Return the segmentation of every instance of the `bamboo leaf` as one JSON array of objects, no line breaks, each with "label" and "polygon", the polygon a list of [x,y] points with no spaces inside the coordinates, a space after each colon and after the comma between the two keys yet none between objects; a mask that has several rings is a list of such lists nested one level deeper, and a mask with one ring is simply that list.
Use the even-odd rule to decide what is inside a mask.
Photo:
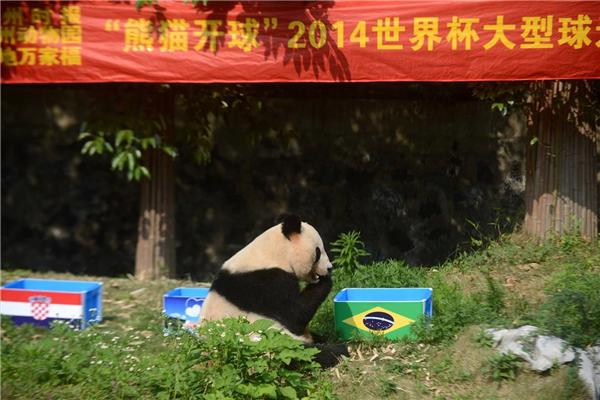
[{"label": "bamboo leaf", "polygon": [[155,147],[155,142],[154,138],[148,137],[147,138],[143,138],[140,142],[143,150],[146,150],[149,146],[151,147]]},{"label": "bamboo leaf", "polygon": [[119,147],[125,138],[126,132],[125,130],[121,130],[117,132],[115,143],[116,147]]},{"label": "bamboo leaf", "polygon": [[81,150],[81,153],[84,154],[89,153],[91,146],[93,146],[93,141],[87,141],[83,146]]},{"label": "bamboo leaf", "polygon": [[94,143],[94,147],[96,151],[98,154],[102,154],[104,149],[104,139],[100,137],[99,137],[95,139]]},{"label": "bamboo leaf", "polygon": [[166,145],[162,147],[163,151],[171,157],[174,158],[177,156],[177,152],[175,148],[172,146],[168,146]]},{"label": "bamboo leaf", "polygon": [[117,157],[113,157],[113,159],[111,161],[111,168],[112,170],[116,169],[118,164],[119,156],[115,156]]},{"label": "bamboo leaf", "polygon": [[149,178],[151,177],[148,169],[144,166],[140,166],[140,170],[141,174],[147,178]]},{"label": "bamboo leaf", "polygon": [[128,164],[128,168],[130,172],[134,170],[135,165],[135,161],[134,157],[132,153],[128,152],[127,155]]},{"label": "bamboo leaf", "polygon": [[125,155],[125,153],[119,153],[117,156],[113,157],[111,164],[111,169],[117,169],[122,170],[123,162]]}]

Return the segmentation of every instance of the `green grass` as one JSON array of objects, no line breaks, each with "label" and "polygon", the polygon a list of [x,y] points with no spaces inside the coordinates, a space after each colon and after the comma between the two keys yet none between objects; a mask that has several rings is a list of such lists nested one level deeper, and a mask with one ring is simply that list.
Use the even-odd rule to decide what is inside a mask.
[{"label": "green grass", "polygon": [[304,348],[301,343],[277,330],[269,329],[269,321],[257,321],[251,324],[241,320],[232,319],[204,324],[196,334],[185,332],[154,340],[135,331],[129,333],[105,331],[98,327],[92,327],[82,332],[76,331],[64,324],[57,324],[46,332],[29,326],[15,327],[4,321],[2,360],[3,394],[6,398],[119,399],[157,398],[170,399],[281,398],[329,399],[333,397],[331,385],[320,383],[322,374],[319,365],[311,359],[318,350]]},{"label": "green grass", "polygon": [[577,345],[590,344],[599,338],[600,306],[600,248],[597,243],[591,244],[572,235],[566,235],[561,239],[554,239],[539,243],[532,239],[520,236],[506,237],[492,243],[486,248],[470,254],[465,253],[439,266],[431,268],[419,268],[407,266],[404,262],[391,260],[344,269],[334,269],[334,291],[312,321],[311,329],[334,340],[332,295],[346,287],[405,287],[416,286],[433,288],[434,316],[431,321],[422,321],[414,326],[419,341],[432,344],[441,344],[453,341],[458,333],[467,326],[475,324],[487,324],[513,326],[525,323],[533,323]]},{"label": "green grass", "polygon": [[[250,328],[238,325],[226,327],[233,336],[207,335],[201,341],[194,335],[163,337],[162,294],[175,286],[198,286],[192,282],[165,280],[146,282],[124,279],[73,276],[68,274],[34,273],[25,270],[3,271],[2,282],[22,277],[34,277],[100,280],[104,282],[104,323],[79,333],[60,326],[50,331],[27,326],[16,327],[2,318],[2,397],[20,399],[43,398],[166,398],[232,398],[301,396],[373,399],[385,398],[486,399],[556,398],[585,399],[587,393],[570,366],[562,366],[543,376],[523,368],[513,369],[518,363],[511,360],[498,359],[482,329],[488,326],[515,326],[532,323],[577,345],[598,343],[600,328],[600,250],[598,246],[567,235],[560,240],[555,239],[540,243],[522,236],[502,238],[475,252],[461,254],[443,264],[430,268],[414,268],[393,259],[365,265],[348,261],[349,267],[334,270],[334,290],[313,320],[311,329],[335,342],[331,298],[343,287],[432,287],[434,291],[434,319],[420,322],[415,328],[417,340],[392,343],[381,340],[352,342],[351,357],[332,370],[321,373],[304,357],[308,355],[282,339],[268,338],[273,347],[260,350],[234,345],[235,332]],[[261,353],[286,357],[270,360],[266,366],[252,360],[262,360]],[[493,381],[494,371],[500,383]]]}]

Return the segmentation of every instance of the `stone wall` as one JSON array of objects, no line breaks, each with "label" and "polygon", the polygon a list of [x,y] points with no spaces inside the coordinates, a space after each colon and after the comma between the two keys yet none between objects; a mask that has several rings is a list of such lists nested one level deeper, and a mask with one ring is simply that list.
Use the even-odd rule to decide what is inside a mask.
[{"label": "stone wall", "polygon": [[[199,279],[208,279],[224,260],[273,223],[278,214],[285,211],[296,212],[319,230],[327,244],[350,229],[359,230],[373,259],[402,258],[415,265],[429,265],[445,259],[459,248],[471,245],[471,239],[512,229],[522,216],[524,120],[517,115],[504,116],[490,110],[490,104],[475,99],[466,85],[458,84],[381,84],[257,85],[238,88],[252,102],[260,102],[260,112],[244,112],[244,108],[225,107],[210,111],[209,128],[214,144],[211,163],[199,166],[183,145],[177,167],[177,273]],[[95,87],[57,90],[52,87],[8,87],[3,99],[2,124],[3,266],[62,269],[114,275],[132,271],[138,199],[137,186],[110,173],[108,161],[80,156],[76,135],[88,107],[94,107],[87,94]],[[177,128],[184,132],[189,116],[180,111],[177,115]],[[197,85],[198,92],[208,88]]]}]

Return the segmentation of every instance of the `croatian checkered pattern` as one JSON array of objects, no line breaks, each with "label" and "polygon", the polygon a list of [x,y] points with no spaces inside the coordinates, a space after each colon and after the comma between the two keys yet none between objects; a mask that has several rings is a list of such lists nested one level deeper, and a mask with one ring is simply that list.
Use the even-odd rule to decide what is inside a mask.
[{"label": "croatian checkered pattern", "polygon": [[31,305],[31,309],[32,315],[35,320],[44,320],[47,318],[49,311],[49,304],[45,302],[32,302]]}]

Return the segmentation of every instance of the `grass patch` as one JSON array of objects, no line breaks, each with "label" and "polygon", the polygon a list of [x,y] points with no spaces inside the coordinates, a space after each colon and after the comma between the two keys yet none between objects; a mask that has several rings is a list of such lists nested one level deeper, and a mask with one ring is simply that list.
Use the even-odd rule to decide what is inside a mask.
[{"label": "grass patch", "polygon": [[[340,399],[378,399],[383,398],[408,399],[507,399],[520,400],[524,399],[541,400],[562,399],[587,400],[590,396],[573,371],[577,371],[572,367],[564,364],[548,374],[541,375],[526,368],[520,368],[514,379],[498,382],[491,379],[489,369],[489,359],[497,354],[494,349],[479,346],[474,340],[477,332],[481,331],[481,326],[469,326],[457,335],[457,339],[452,344],[432,346],[414,343],[395,343],[373,348],[362,347],[361,352],[363,360],[359,358],[355,346],[351,352],[351,359],[345,361],[330,373],[336,393]],[[389,355],[392,359],[387,359],[382,356],[370,362],[375,352]],[[393,354],[385,348],[396,350]],[[390,382],[394,384],[395,388],[391,387]]]},{"label": "grass patch", "polygon": [[486,372],[493,381],[499,382],[507,380],[514,381],[516,378],[517,374],[521,368],[522,360],[517,356],[512,353],[501,354],[497,353],[489,357],[487,361]]},{"label": "grass patch", "polygon": [[[342,267],[334,270],[334,287],[330,296],[312,321],[311,328],[321,335],[335,340],[332,298],[339,290],[348,287],[433,287],[433,316],[432,320],[424,319],[415,324],[414,331],[418,341],[431,344],[451,343],[466,326],[480,324],[511,327],[531,322],[579,346],[599,341],[600,323],[600,249],[598,243],[589,243],[571,234],[541,242],[520,235],[512,235],[490,243],[488,247],[470,254],[463,253],[439,266],[431,268],[410,267],[401,261],[390,260],[363,265],[350,258],[344,261],[353,268]],[[351,251],[346,249],[346,254],[359,254]],[[359,238],[353,237],[353,241],[360,243]]]},{"label": "grass patch", "polygon": [[551,276],[546,288],[547,298],[546,302],[541,306],[537,316],[532,318],[538,325],[549,333],[561,337],[573,345],[585,348],[586,346],[600,343],[600,268],[581,264],[567,263],[562,269]]},{"label": "grass patch", "polygon": [[198,398],[211,399],[240,398],[286,398],[329,399],[333,397],[332,389],[327,380],[321,381],[320,366],[311,360],[317,350],[304,348],[299,342],[277,330],[269,329],[270,321],[257,321],[251,324],[242,320],[231,319],[204,324],[195,335],[185,331],[156,341],[133,332],[125,334],[102,331],[94,327],[83,331],[76,331],[63,324],[56,324],[49,330],[43,332],[30,326],[15,327],[5,322],[3,334],[8,340],[2,348],[3,395],[12,398],[57,398],[132,399],[143,398],[176,399]]},{"label": "grass patch", "polygon": [[[335,341],[332,299],[336,292],[346,287],[433,287],[434,318],[415,325],[416,340],[392,343],[376,340],[352,343],[351,357],[332,370],[323,373],[315,370],[306,353],[274,337],[267,340],[275,346],[259,350],[237,345],[238,336],[210,336],[209,340],[190,335],[163,337],[162,294],[176,286],[199,286],[192,282],[168,280],[141,282],[130,279],[86,277],[49,273],[43,274],[26,271],[3,271],[2,281],[26,277],[99,280],[104,282],[104,322],[98,326],[78,333],[62,328],[47,330],[15,326],[2,319],[2,396],[8,398],[98,398],[202,398],[206,396],[240,398],[298,397],[379,399],[384,397],[406,399],[433,398],[446,399],[586,399],[587,393],[572,367],[562,366],[548,374],[540,375],[523,368],[514,377],[514,381],[494,382],[486,371],[495,353],[482,330],[490,326],[511,326],[532,323],[577,345],[597,343],[600,330],[600,247],[570,236],[540,242],[518,235],[501,239],[473,253],[463,253],[440,265],[430,268],[414,268],[394,259],[367,264],[352,261],[363,253],[347,251],[345,262],[333,272],[334,290],[313,320],[310,328],[331,341]],[[228,326],[226,330],[250,333],[250,327]],[[262,363],[264,353],[275,357]],[[498,362],[496,370],[502,370],[504,363]],[[352,236],[354,243],[360,243],[359,237]]]}]

